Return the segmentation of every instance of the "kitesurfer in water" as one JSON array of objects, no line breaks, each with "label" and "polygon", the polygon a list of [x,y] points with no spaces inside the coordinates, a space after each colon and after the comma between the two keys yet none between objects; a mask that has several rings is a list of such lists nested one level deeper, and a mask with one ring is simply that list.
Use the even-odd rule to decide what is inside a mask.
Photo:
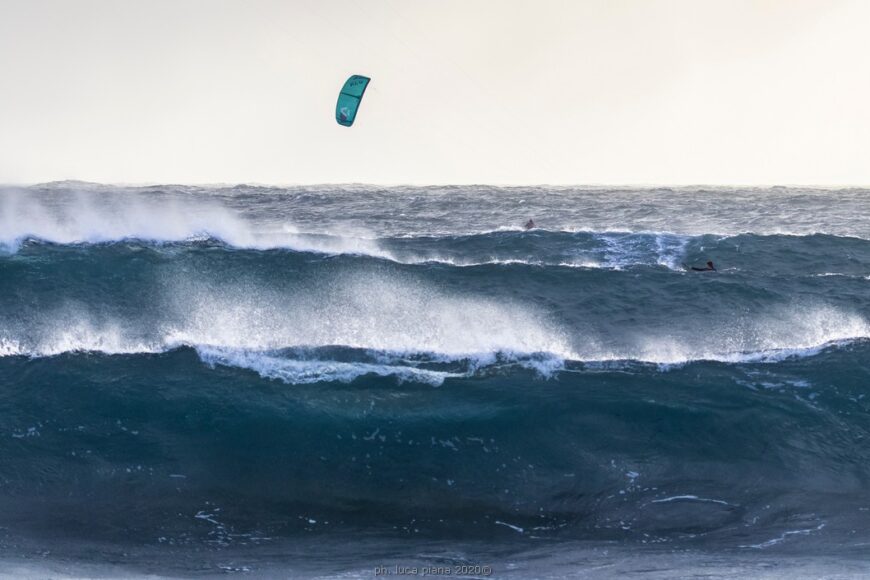
[{"label": "kitesurfer in water", "polygon": [[528,230],[532,229],[536,227],[536,225],[533,219],[529,219],[527,223],[524,226],[524,230]]},{"label": "kitesurfer in water", "polygon": [[702,268],[692,266],[691,269],[693,271],[703,272],[706,271],[716,271],[716,269],[712,261],[707,261],[706,263],[706,267]]}]

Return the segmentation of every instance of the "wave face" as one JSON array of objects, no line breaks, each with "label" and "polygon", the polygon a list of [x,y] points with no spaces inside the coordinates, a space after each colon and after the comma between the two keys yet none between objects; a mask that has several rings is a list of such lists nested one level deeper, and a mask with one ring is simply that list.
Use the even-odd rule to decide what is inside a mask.
[{"label": "wave face", "polygon": [[[866,499],[870,486],[870,398],[870,193],[859,190],[607,190],[460,188],[117,187],[66,183],[0,191],[0,525],[14,538],[68,537],[160,547],[229,549],[360,530],[380,536],[522,542],[616,540],[633,545],[749,551],[857,549],[866,538]],[[690,273],[684,267],[715,260],[718,273]],[[516,227],[532,216],[541,229]]]}]

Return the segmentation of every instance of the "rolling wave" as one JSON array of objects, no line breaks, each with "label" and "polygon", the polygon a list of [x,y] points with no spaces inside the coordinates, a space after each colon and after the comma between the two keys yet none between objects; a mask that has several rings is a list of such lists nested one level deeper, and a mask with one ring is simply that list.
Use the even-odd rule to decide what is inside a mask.
[{"label": "rolling wave", "polygon": [[[796,303],[767,307],[763,315],[724,316],[639,327],[617,322],[604,311],[597,314],[601,321],[593,323],[594,314],[576,316],[574,321],[562,321],[531,301],[495,299],[447,291],[432,282],[405,279],[381,273],[339,274],[325,281],[277,289],[248,281],[221,283],[215,280],[172,279],[152,297],[153,303],[133,302],[131,311],[121,304],[114,314],[105,312],[106,304],[68,303],[52,308],[41,308],[25,321],[4,315],[0,319],[0,355],[42,357],[74,352],[99,352],[107,354],[142,354],[164,352],[183,346],[194,347],[205,362],[253,368],[265,376],[290,382],[314,380],[320,367],[324,381],[336,376],[349,380],[370,372],[438,383],[448,376],[468,376],[481,369],[513,363],[535,368],[545,377],[564,369],[565,364],[628,361],[664,365],[683,364],[698,360],[745,363],[813,355],[830,346],[870,338],[870,327],[865,316],[826,304]],[[364,353],[363,360],[324,359],[310,356],[311,351],[336,347]],[[413,368],[418,364],[437,362],[462,363],[463,369],[441,374]]]}]

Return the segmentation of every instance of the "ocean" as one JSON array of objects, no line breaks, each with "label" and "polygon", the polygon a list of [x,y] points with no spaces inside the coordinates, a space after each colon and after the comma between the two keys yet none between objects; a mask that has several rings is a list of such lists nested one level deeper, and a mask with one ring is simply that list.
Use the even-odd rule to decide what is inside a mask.
[{"label": "ocean", "polygon": [[[593,577],[859,577],[870,573],[870,191],[861,189],[723,188],[256,186],[119,186],[62,182],[0,190],[0,577],[386,577],[444,576],[536,578]],[[717,272],[686,271],[712,259]]]}]

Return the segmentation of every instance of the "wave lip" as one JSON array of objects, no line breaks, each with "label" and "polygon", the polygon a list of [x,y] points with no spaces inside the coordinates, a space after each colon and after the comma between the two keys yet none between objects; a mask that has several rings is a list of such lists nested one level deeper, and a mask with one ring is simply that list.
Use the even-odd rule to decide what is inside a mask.
[{"label": "wave lip", "polygon": [[[95,353],[112,356],[168,353],[183,348],[192,348],[203,363],[210,367],[223,366],[253,371],[263,378],[277,380],[289,384],[309,384],[325,382],[349,383],[364,376],[393,377],[399,381],[439,386],[449,379],[464,379],[512,372],[517,369],[529,370],[542,379],[554,378],[563,371],[576,372],[585,368],[592,370],[632,364],[654,365],[663,370],[701,362],[715,362],[734,364],[776,363],[795,358],[813,357],[830,350],[869,340],[870,338],[841,339],[803,348],[789,348],[766,351],[702,355],[696,358],[626,357],[616,355],[570,359],[565,359],[552,353],[485,352],[481,353],[390,352],[339,346],[323,347],[293,347],[281,349],[262,349],[206,344],[191,344],[169,341],[160,344],[124,343],[103,339],[89,339],[79,343],[71,342],[68,335],[53,346],[28,349],[10,339],[0,338],[0,357],[18,357],[41,358],[78,353]],[[342,351],[336,355],[322,350]]]},{"label": "wave lip", "polygon": [[12,192],[0,197],[0,249],[15,254],[28,239],[60,245],[103,244],[136,240],[148,243],[179,243],[216,240],[235,248],[256,250],[285,249],[302,252],[361,255],[394,260],[390,253],[381,248],[377,239],[358,229],[337,234],[328,232],[306,233],[287,222],[263,224],[247,218],[243,214],[215,201],[169,197],[149,197],[142,194],[102,195],[95,192],[80,192],[73,196],[52,202]]},{"label": "wave lip", "polygon": [[[36,319],[25,325],[0,321],[0,356],[46,357],[71,352],[122,354],[158,353],[185,346],[196,349],[206,364],[249,368],[266,377],[293,382],[313,382],[315,375],[337,380],[369,374],[440,384],[444,379],[511,367],[527,368],[546,378],[566,369],[568,363],[632,362],[662,365],[680,365],[698,361],[715,361],[733,364],[770,363],[792,358],[813,356],[827,349],[870,338],[870,324],[863,316],[833,306],[802,304],[767,308],[763,316],[704,320],[704,325],[622,328],[618,340],[606,340],[593,325],[568,326],[544,310],[528,304],[448,292],[420,281],[412,282],[375,274],[344,274],[323,284],[300,286],[291,291],[247,284],[218,286],[185,280],[173,285],[161,307],[144,320],[97,316],[84,305],[39,311]],[[324,348],[366,353],[364,357],[333,358],[321,356]]]},{"label": "wave lip", "polygon": [[3,196],[0,229],[3,233],[0,243],[11,249],[16,249],[25,239],[36,239],[58,244],[101,243],[133,239],[152,241],[181,241],[193,239],[206,235],[244,246],[252,242],[250,229],[241,218],[226,208],[214,203],[195,202],[176,199],[153,199],[141,195],[105,196],[90,192],[80,192],[65,199],[47,200],[14,193]]},{"label": "wave lip", "polygon": [[[0,322],[0,354],[42,357],[79,351],[124,354],[162,352],[184,346],[195,348],[206,363],[249,368],[265,376],[292,382],[313,382],[318,375],[324,380],[344,380],[365,374],[388,375],[435,384],[457,374],[498,365],[520,365],[545,375],[561,368],[564,360],[574,358],[567,333],[548,314],[534,306],[447,291],[421,281],[398,279],[377,273],[345,274],[326,280],[316,280],[284,288],[246,282],[217,284],[184,276],[173,281],[153,304],[144,305],[150,314],[144,320],[139,316],[129,319],[103,315],[83,304],[41,310],[34,321],[26,325]],[[363,361],[300,356],[306,351],[332,348],[369,353]],[[424,364],[446,364],[455,368],[460,361],[467,368],[457,371],[425,368]]]},{"label": "wave lip", "polygon": [[705,322],[702,330],[684,338],[676,338],[670,335],[651,333],[644,336],[639,340],[630,356],[617,357],[659,364],[683,364],[699,360],[733,363],[779,362],[788,358],[813,356],[828,348],[848,344],[856,341],[870,339],[870,323],[861,315],[827,305],[791,304],[770,309],[764,316],[746,317],[714,325]]}]

